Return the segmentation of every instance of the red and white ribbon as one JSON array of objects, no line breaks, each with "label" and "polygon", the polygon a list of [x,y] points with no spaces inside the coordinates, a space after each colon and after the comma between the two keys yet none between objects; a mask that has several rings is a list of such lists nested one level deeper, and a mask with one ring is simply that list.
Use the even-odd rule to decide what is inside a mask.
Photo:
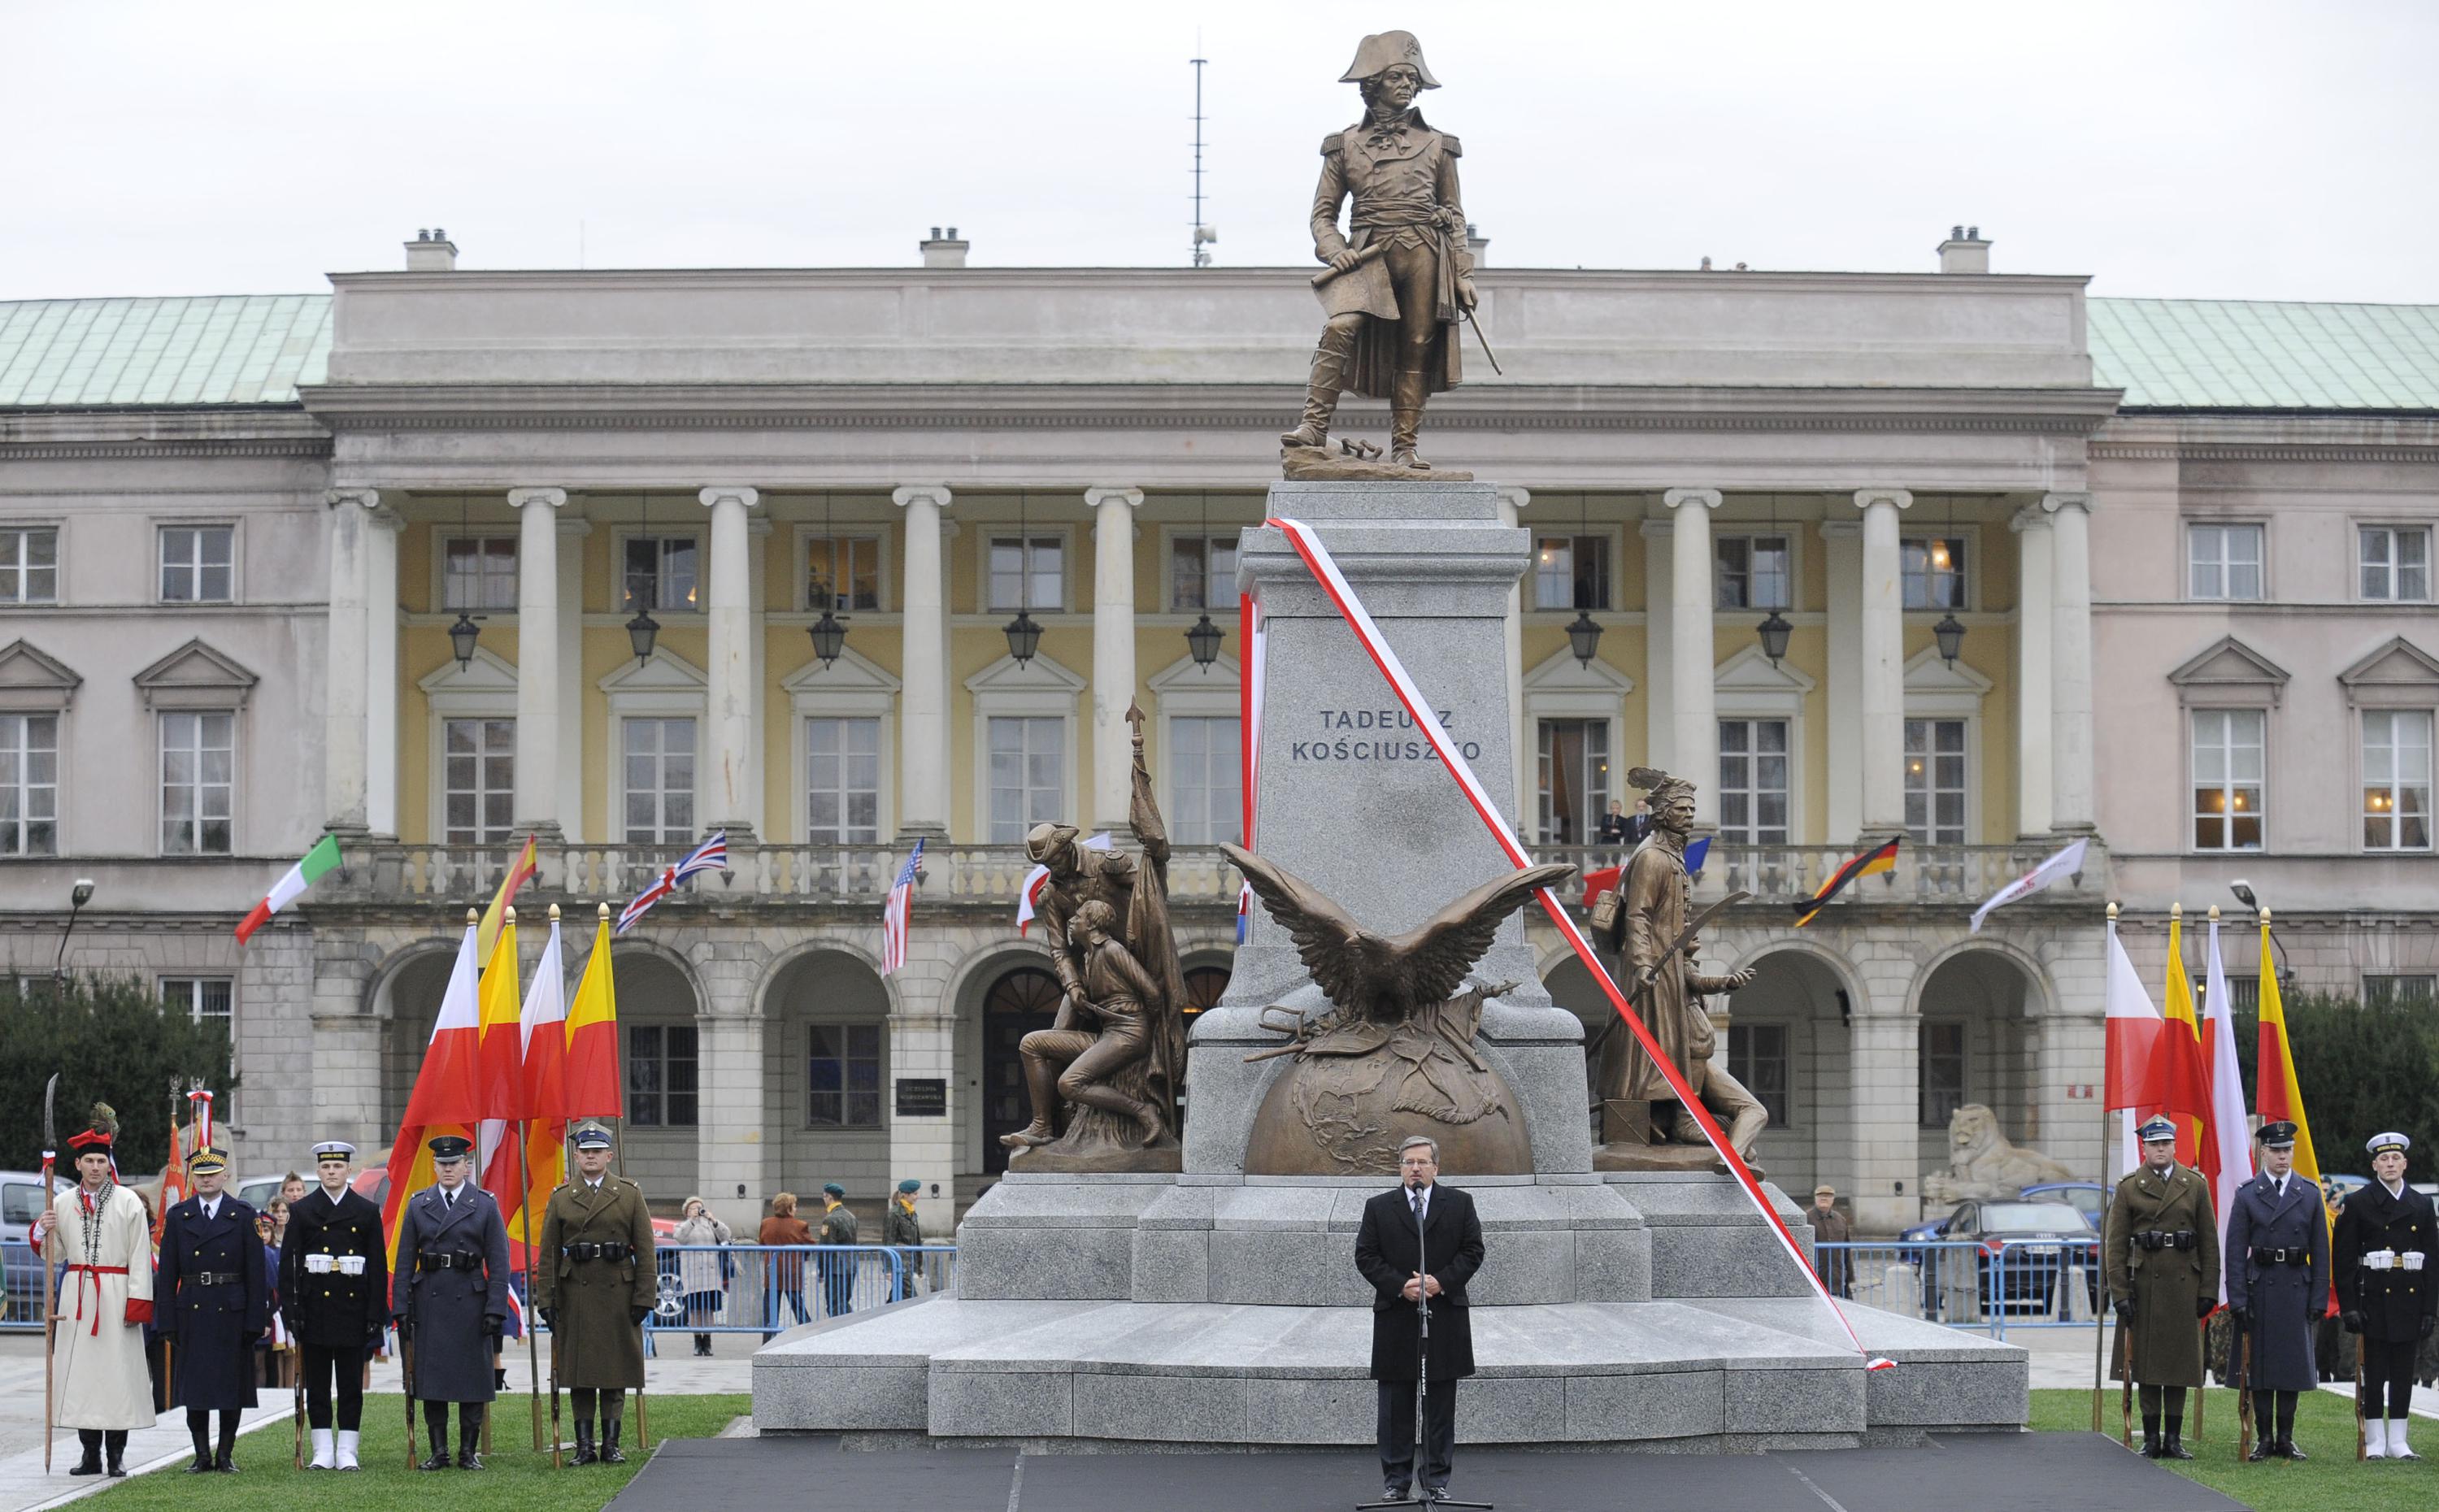
[{"label": "red and white ribbon", "polygon": [[[1261,730],[1265,698],[1266,635],[1259,598],[1251,594],[1240,594],[1240,644],[1245,653],[1240,672],[1240,766],[1241,845],[1249,851],[1255,846]],[[1245,943],[1255,899],[1249,883],[1239,882],[1237,944]]]},{"label": "red and white ribbon", "polygon": [[214,1094],[208,1091],[195,1090],[187,1094],[190,1104],[190,1121],[197,1131],[195,1149],[199,1151],[212,1147],[211,1128],[211,1115]]},{"label": "red and white ribbon", "polygon": [[[1350,628],[1510,863],[1521,870],[1534,863],[1387,641],[1312,529],[1299,521],[1274,516],[1264,523],[1283,532]],[[1542,907],[1665,1079],[1669,1087],[1858,1353],[1864,1355],[1867,1371],[1893,1367],[1895,1361],[1868,1355],[1838,1305],[1764,1195],[1759,1183],[1613,981],[1555,892],[1545,888],[1539,894]]]}]

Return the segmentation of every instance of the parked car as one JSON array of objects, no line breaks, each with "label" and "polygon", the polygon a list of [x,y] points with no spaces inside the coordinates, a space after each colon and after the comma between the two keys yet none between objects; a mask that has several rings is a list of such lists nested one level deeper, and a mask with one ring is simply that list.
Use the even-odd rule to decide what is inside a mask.
[{"label": "parked car", "polygon": [[2068,1265],[2082,1267],[2089,1307],[2096,1312],[2101,1295],[2101,1268],[2092,1262],[2100,1235],[2079,1210],[2063,1201],[1965,1201],[1936,1227],[1939,1240],[1976,1243],[1969,1272],[1958,1251],[1928,1251],[1936,1282],[1926,1276],[1925,1296],[1939,1296],[1942,1315],[1952,1323],[1982,1318],[1993,1303],[2005,1311],[2045,1315],[2057,1311],[2059,1284]]},{"label": "parked car", "polygon": [[2030,1185],[2021,1189],[2020,1196],[2022,1201],[2064,1202],[2081,1212],[2096,1233],[2103,1228],[2112,1189],[2099,1183],[2076,1182],[2061,1182]]},{"label": "parked car", "polygon": [[30,1227],[46,1206],[39,1171],[0,1171],[0,1242],[7,1243],[5,1297],[0,1301],[10,1323],[39,1318],[41,1307],[41,1274],[30,1249]]}]

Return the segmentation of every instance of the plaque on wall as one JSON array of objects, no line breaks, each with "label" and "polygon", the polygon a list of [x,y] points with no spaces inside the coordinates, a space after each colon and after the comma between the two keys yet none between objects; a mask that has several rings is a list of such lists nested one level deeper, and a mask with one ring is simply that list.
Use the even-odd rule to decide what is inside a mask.
[{"label": "plaque on wall", "polygon": [[948,1112],[948,1084],[945,1078],[901,1078],[895,1080],[895,1115],[902,1117],[946,1116]]}]

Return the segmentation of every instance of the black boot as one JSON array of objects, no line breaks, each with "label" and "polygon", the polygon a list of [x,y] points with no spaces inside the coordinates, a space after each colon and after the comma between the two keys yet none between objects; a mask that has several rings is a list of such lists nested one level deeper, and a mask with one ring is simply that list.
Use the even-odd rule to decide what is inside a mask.
[{"label": "black boot", "polygon": [[124,1478],[129,1474],[124,1465],[125,1451],[129,1434],[127,1431],[106,1431],[103,1436],[107,1464],[107,1475],[113,1478]]},{"label": "black boot", "polygon": [[81,1456],[78,1464],[66,1472],[71,1476],[92,1476],[103,1473],[102,1450],[103,1447],[103,1432],[92,1430],[79,1430],[79,1438],[81,1450]]},{"label": "black boot", "polygon": [[570,1467],[582,1467],[597,1463],[599,1458],[596,1450],[594,1423],[589,1416],[578,1418],[574,1426],[576,1450],[569,1461]]},{"label": "black boot", "polygon": [[220,1414],[220,1429],[213,1468],[217,1471],[223,1473],[236,1473],[238,1468],[233,1462],[233,1450],[240,1425],[240,1414],[233,1410],[224,1410]]},{"label": "black boot", "polygon": [[419,1464],[418,1468],[425,1471],[437,1471],[451,1468],[452,1463],[449,1447],[447,1403],[426,1402],[426,1425],[430,1452],[427,1458]]},{"label": "black boot", "polygon": [[600,1458],[603,1464],[617,1465],[627,1463],[619,1446],[623,1420],[623,1412],[614,1412],[605,1418],[602,1425]]},{"label": "black boot", "polygon": [[2277,1394],[2276,1414],[2278,1451],[2283,1457],[2300,1462],[2309,1457],[2294,1445],[2292,1435],[2293,1424],[2297,1410],[2298,1393],[2281,1391]]},{"label": "black boot", "polygon": [[1356,330],[1326,326],[1311,363],[1306,402],[1298,427],[1281,436],[1282,447],[1326,448],[1333,417],[1346,380],[1356,340]]},{"label": "black boot", "polygon": [[2195,1456],[2181,1445],[2181,1417],[2170,1416],[2165,1421],[2164,1438],[2159,1459],[2191,1461]]},{"label": "black boot", "polygon": [[2153,1414],[2145,1414],[2143,1417],[2143,1438],[2140,1451],[2144,1458],[2155,1460],[2161,1457],[2160,1417]]},{"label": "black boot", "polygon": [[210,1473],[215,1469],[214,1456],[210,1439],[208,1413],[190,1410],[187,1414],[187,1423],[194,1451],[194,1459],[187,1468],[189,1474]]},{"label": "black boot", "polygon": [[486,1407],[479,1403],[463,1403],[459,1410],[459,1443],[456,1460],[457,1467],[462,1469],[478,1470],[485,1468],[479,1450],[480,1437]]}]

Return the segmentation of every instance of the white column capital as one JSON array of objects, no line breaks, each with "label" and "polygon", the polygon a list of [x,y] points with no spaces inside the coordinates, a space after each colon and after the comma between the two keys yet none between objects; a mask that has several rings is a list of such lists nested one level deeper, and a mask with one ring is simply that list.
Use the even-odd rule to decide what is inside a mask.
[{"label": "white column capital", "polygon": [[1852,499],[1856,507],[1866,509],[1880,504],[1891,505],[1900,510],[1910,507],[1914,499],[1910,490],[1896,488],[1869,488],[1856,490]]},{"label": "white column capital", "polygon": [[1085,489],[1082,496],[1086,508],[1097,511],[1102,506],[1114,503],[1124,505],[1131,508],[1142,507],[1145,495],[1140,489],[1117,486],[1095,486]]},{"label": "white column capital", "polygon": [[917,503],[926,503],[942,509],[950,507],[952,498],[952,490],[944,484],[918,484],[899,487],[893,490],[891,497],[894,505],[901,508]]},{"label": "white column capital", "polygon": [[1529,489],[1515,485],[1498,485],[1496,490],[1499,502],[1510,508],[1521,511],[1528,506],[1531,495]]},{"label": "white column capital", "polygon": [[2045,494],[2040,503],[2040,508],[2045,512],[2053,514],[2062,509],[2073,508],[2080,510],[2088,515],[2091,511],[2092,495],[2088,492],[2074,491],[2071,492],[2054,492]]},{"label": "white column capital", "polygon": [[333,489],[326,491],[326,502],[329,507],[335,507],[352,504],[361,507],[368,512],[377,510],[382,503],[379,489],[369,488]]},{"label": "white column capital", "polygon": [[758,490],[750,487],[714,486],[701,489],[698,499],[704,507],[716,507],[724,502],[734,502],[750,510],[757,506],[759,498]]},{"label": "white column capital", "polygon": [[1853,520],[1825,520],[1817,525],[1817,533],[1825,541],[1852,540],[1860,539],[1861,531],[1860,522]]},{"label": "white column capital", "polygon": [[1700,488],[1677,488],[1665,490],[1663,496],[1664,507],[1673,510],[1688,504],[1698,505],[1707,509],[1717,509],[1723,502],[1723,494],[1718,489]]},{"label": "white column capital", "polygon": [[567,498],[565,489],[558,488],[522,488],[509,489],[506,495],[510,507],[521,509],[529,505],[541,505],[553,509],[563,507]]},{"label": "white column capital", "polygon": [[2009,518],[2008,527],[2012,533],[2021,534],[2030,531],[2048,529],[2051,524],[2048,508],[2042,505],[2029,505],[2016,510]]}]

